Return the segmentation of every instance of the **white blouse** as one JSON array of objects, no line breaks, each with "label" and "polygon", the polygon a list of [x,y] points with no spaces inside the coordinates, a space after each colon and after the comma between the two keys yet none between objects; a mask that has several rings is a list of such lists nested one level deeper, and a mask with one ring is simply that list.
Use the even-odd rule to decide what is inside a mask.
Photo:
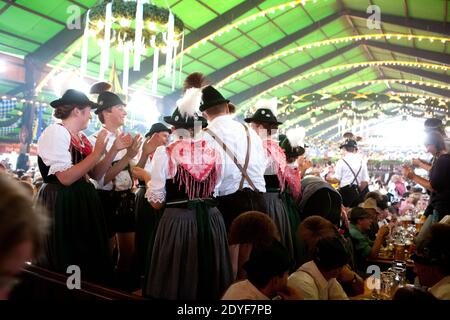
[{"label": "white blouse", "polygon": [[175,177],[176,172],[176,165],[174,165],[174,171],[171,176],[169,173],[169,162],[170,160],[165,146],[159,146],[156,150],[151,161],[150,166],[145,167],[146,171],[150,167],[149,173],[151,177],[151,179],[147,187],[146,197],[149,202],[160,203],[164,203],[166,198],[166,191],[165,187],[167,179]]},{"label": "white blouse", "polygon": [[[113,180],[106,184],[104,184],[104,178],[106,174],[101,177],[98,181],[98,188],[104,190],[113,190],[113,187],[117,191],[127,190],[131,189],[133,185],[133,181],[128,171],[129,170],[123,170],[115,176]],[[108,131],[107,139],[108,139],[106,147],[106,153],[110,150],[117,136],[113,133]],[[118,161],[122,159],[126,154],[128,150],[124,149],[118,152],[113,161]],[[100,131],[98,131],[91,136],[90,140],[93,146],[95,145],[97,137]]]},{"label": "white blouse", "polygon": [[41,158],[45,165],[49,167],[48,175],[50,175],[67,170],[73,166],[71,154],[70,152],[71,136],[68,130],[60,124],[52,124],[46,128],[41,135],[38,141],[37,148],[37,153]]}]

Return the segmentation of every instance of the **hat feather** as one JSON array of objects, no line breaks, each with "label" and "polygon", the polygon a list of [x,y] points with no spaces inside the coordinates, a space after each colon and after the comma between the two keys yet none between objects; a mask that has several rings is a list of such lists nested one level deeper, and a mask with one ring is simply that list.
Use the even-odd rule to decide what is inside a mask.
[{"label": "hat feather", "polygon": [[302,126],[298,128],[294,128],[287,130],[286,135],[289,142],[293,148],[294,148],[299,146],[304,147],[305,130]]},{"label": "hat feather", "polygon": [[191,117],[195,115],[197,113],[202,100],[202,90],[199,88],[188,88],[182,98],[177,101],[177,106],[180,113],[183,117]]},{"label": "hat feather", "polygon": [[277,116],[277,107],[278,101],[276,97],[274,97],[270,99],[261,99],[256,102],[255,105],[256,110],[255,111],[259,109],[270,109],[274,115],[275,116]]},{"label": "hat feather", "polygon": [[90,94],[98,94],[108,91],[112,88],[111,84],[110,84],[106,82],[95,82],[90,88]]},{"label": "hat feather", "polygon": [[184,91],[186,91],[190,88],[200,88],[204,86],[206,81],[206,78],[203,73],[197,72],[195,72],[188,75],[185,80],[184,83],[183,87]]}]

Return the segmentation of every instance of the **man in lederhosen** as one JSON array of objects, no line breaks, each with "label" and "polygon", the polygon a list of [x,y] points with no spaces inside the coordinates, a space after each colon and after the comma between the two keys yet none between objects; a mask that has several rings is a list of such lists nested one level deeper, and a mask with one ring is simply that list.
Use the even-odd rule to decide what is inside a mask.
[{"label": "man in lederhosen", "polygon": [[[104,209],[111,246],[117,244],[118,258],[116,271],[117,279],[117,285],[124,289],[130,282],[128,276],[131,270],[134,251],[134,241],[135,223],[134,208],[135,196],[132,190],[133,184],[133,180],[131,176],[130,166],[132,161],[136,156],[142,142],[142,138],[139,134],[133,138],[128,134],[121,133],[121,128],[124,124],[127,113],[125,109],[126,105],[117,94],[107,91],[99,93],[98,100],[99,108],[95,111],[104,128],[108,130],[108,143],[106,149],[109,150],[116,139],[128,141],[129,147],[118,152],[106,174],[98,180],[98,190]],[[94,134],[92,139],[96,139],[96,134]]]},{"label": "man in lederhosen", "polygon": [[215,195],[219,202],[218,207],[224,218],[225,223],[228,231],[233,220],[243,212],[254,210],[266,212],[266,206],[262,194],[266,191],[264,175],[267,165],[267,159],[263,148],[262,141],[255,131],[245,125],[234,120],[229,111],[229,100],[225,99],[220,92],[211,86],[202,87],[202,101],[199,108],[203,115],[208,121],[208,125],[203,133],[202,137],[221,153],[223,162],[221,178],[216,186]]}]

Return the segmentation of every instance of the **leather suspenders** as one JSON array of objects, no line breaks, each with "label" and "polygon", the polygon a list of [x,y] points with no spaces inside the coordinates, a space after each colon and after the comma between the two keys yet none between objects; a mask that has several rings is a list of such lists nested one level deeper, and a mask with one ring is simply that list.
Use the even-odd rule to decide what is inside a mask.
[{"label": "leather suspenders", "polygon": [[227,154],[233,161],[237,167],[241,172],[242,176],[239,187],[240,191],[243,187],[244,182],[246,179],[250,186],[254,191],[258,191],[250,177],[248,175],[247,171],[249,162],[251,146],[250,134],[247,126],[243,125],[245,129],[247,138],[247,149],[244,166],[241,165],[236,157],[233,153],[219,137],[209,128],[205,128],[204,131],[208,133],[223,149]]}]

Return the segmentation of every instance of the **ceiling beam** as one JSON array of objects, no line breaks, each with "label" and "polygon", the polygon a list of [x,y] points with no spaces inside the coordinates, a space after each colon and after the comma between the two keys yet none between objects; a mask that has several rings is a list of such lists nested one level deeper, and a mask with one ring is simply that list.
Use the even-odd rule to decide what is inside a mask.
[{"label": "ceiling beam", "polygon": [[370,40],[362,40],[358,43],[362,44],[366,44],[373,47],[402,54],[417,57],[421,59],[447,65],[450,65],[449,55],[447,54],[425,50],[420,49],[416,49],[404,46]]},{"label": "ceiling beam", "polygon": [[[265,0],[247,0],[229,10],[221,15],[220,15],[197,29],[191,31],[184,39],[184,47],[186,48],[201,40],[209,35],[231,23],[232,21],[253,9]],[[129,84],[130,86],[151,73],[153,69],[153,54],[141,62],[140,71],[135,71],[130,67],[129,74]],[[163,65],[163,59],[159,59],[159,66]],[[122,75],[120,75],[120,82],[122,79]]]},{"label": "ceiling beam", "polygon": [[[381,15],[381,23],[387,23],[397,25],[404,27],[440,34],[447,36],[450,36],[450,29],[448,25],[443,22],[425,19],[421,19],[394,15],[386,14],[382,12]],[[367,13],[363,11],[359,11],[350,9],[345,9],[347,14],[355,18],[363,19],[365,20],[369,17]]]},{"label": "ceiling beam", "polygon": [[446,89],[432,87],[424,85],[417,84],[413,84],[409,83],[408,84],[404,83],[401,84],[415,89],[421,90],[441,96],[448,99],[450,98],[450,90],[446,90]]},{"label": "ceiling beam", "polygon": [[[232,74],[272,54],[315,31],[320,28],[334,21],[342,16],[344,12],[337,12],[326,17],[310,25],[276,41],[253,53],[240,59],[208,75],[208,79],[213,83],[217,83],[223,80]],[[178,98],[181,94],[181,90],[178,90],[164,97],[171,101]]]},{"label": "ceiling beam", "polygon": [[[336,101],[336,100],[331,98],[327,98],[317,102],[312,103],[303,107],[299,108],[294,112],[290,114],[289,115],[290,118],[300,116],[308,112],[308,108],[311,107],[320,107]],[[357,91],[367,86],[363,85],[359,85],[354,87],[353,87],[346,90],[347,91]],[[297,124],[302,125],[309,121],[309,117],[308,119],[302,120],[298,122],[295,123]],[[297,92],[292,95],[297,95],[304,94],[309,89],[305,89],[300,92]],[[312,90],[311,93],[313,93]],[[289,119],[284,119],[287,120]]]},{"label": "ceiling beam", "polygon": [[441,82],[446,83],[450,83],[450,76],[447,75],[426,70],[418,69],[410,67],[386,65],[387,66],[383,66],[383,68],[388,68],[396,71],[401,72],[407,73],[422,77]]},{"label": "ceiling beam", "polygon": [[[49,62],[61,53],[82,36],[84,32],[83,28],[70,30],[66,26],[63,30],[58,33],[53,37],[43,44],[35,51],[27,55],[27,59],[28,59],[36,64],[45,66]],[[86,14],[84,14],[79,18],[84,22]]]},{"label": "ceiling beam", "polygon": [[[287,72],[259,84],[241,92],[229,98],[233,103],[238,104],[260,93],[286,81],[294,77],[327,61],[343,54],[358,46],[354,43],[339,49],[335,51],[324,55],[312,61],[292,69]],[[355,72],[352,69],[351,72]]]}]

